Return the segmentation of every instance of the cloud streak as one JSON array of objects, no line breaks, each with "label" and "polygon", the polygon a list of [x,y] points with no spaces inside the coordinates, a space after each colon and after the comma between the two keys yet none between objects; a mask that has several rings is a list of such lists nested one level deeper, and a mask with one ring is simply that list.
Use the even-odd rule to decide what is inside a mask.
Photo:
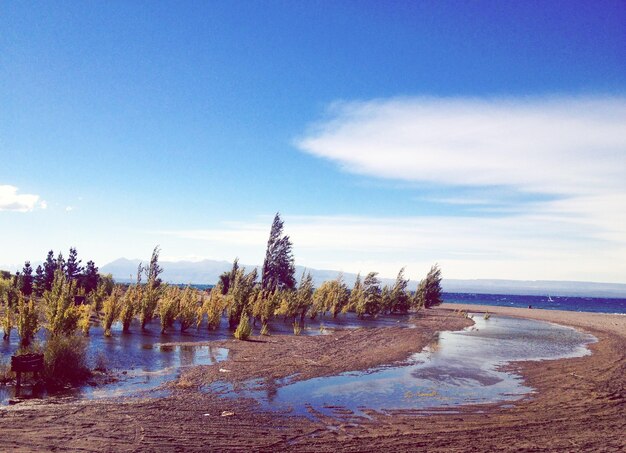
[{"label": "cloud streak", "polygon": [[575,98],[522,99],[413,98],[337,103],[330,110],[327,120],[319,123],[304,137],[297,141],[298,148],[307,153],[336,162],[346,171],[383,178],[458,186],[506,186],[529,192],[571,195],[585,195],[610,191],[624,191],[626,184],[623,175],[626,168],[626,98],[581,97]]},{"label": "cloud streak", "polygon": [[[471,98],[403,98],[337,103],[330,108],[326,119],[315,125],[296,144],[301,151],[337,163],[344,171],[383,179],[421,183],[416,187],[439,187],[452,195],[443,197],[423,195],[415,199],[447,206],[451,213],[465,205],[464,218],[444,217],[421,218],[419,222],[404,218],[396,224],[407,226],[406,231],[389,230],[391,245],[397,236],[409,244],[423,234],[445,258],[455,251],[472,259],[456,260],[477,271],[477,266],[488,265],[494,276],[535,278],[608,279],[622,282],[626,271],[626,163],[626,97],[585,96],[571,97],[479,99]],[[419,252],[423,247],[413,243],[412,250]],[[486,218],[487,213],[497,214],[497,218]]]},{"label": "cloud streak", "polygon": [[47,206],[45,201],[40,201],[39,195],[31,194],[20,194],[17,187],[10,185],[0,185],[0,211],[30,212],[37,208],[45,209]]}]

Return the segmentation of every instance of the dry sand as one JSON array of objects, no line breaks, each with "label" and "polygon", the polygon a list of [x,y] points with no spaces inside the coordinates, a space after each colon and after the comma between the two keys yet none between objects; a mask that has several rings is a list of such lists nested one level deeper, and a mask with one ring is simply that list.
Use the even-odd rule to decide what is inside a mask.
[{"label": "dry sand", "polygon": [[[230,348],[230,359],[215,366],[194,368],[174,384],[171,396],[157,399],[116,401],[60,401],[0,409],[0,444],[3,450],[36,451],[309,451],[321,452],[340,451],[624,451],[626,444],[626,316],[489,307],[481,307],[490,312],[539,319],[575,326],[594,334],[600,341],[591,345],[592,355],[575,359],[518,363],[513,365],[538,392],[508,407],[495,405],[464,408],[460,413],[423,416],[405,410],[388,415],[370,412],[371,419],[353,417],[308,419],[259,412],[252,401],[227,399],[199,391],[200,387],[216,380],[228,380],[234,384],[256,376],[267,382],[298,372],[305,378],[361,369],[406,358],[430,342],[436,330],[459,330],[469,322],[445,309],[429,310],[417,320],[418,329],[385,328],[338,332],[332,335],[315,337],[274,336],[255,342],[224,341],[216,344]],[[234,411],[234,416],[220,417],[223,410]],[[470,311],[481,311],[479,306],[466,306]],[[218,368],[228,368],[231,373],[220,373]]]}]

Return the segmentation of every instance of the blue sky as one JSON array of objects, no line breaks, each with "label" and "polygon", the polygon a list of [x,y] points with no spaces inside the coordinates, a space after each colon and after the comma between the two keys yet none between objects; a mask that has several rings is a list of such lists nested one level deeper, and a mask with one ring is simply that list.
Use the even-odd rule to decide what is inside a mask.
[{"label": "blue sky", "polygon": [[416,280],[437,260],[449,278],[557,279],[626,282],[626,132],[626,9],[623,2],[329,2],[150,2],[9,2],[0,8],[0,264],[7,266],[43,259],[48,249],[63,250],[76,245],[81,256],[102,265],[118,257],[145,258],[158,243],[165,259],[231,259],[238,255],[243,262],[260,263],[273,213],[282,212],[299,264],[354,272],[376,270],[389,277],[403,264]]}]

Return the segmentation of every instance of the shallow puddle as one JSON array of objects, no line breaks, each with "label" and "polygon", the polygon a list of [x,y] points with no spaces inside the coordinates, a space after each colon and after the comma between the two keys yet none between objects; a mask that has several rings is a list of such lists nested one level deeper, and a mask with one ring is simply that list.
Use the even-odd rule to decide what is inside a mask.
[{"label": "shallow puddle", "polygon": [[[80,388],[48,395],[43,391],[34,390],[29,386],[23,386],[20,398],[42,398],[48,396],[70,396],[92,398],[144,395],[149,391],[151,396],[158,396],[163,393],[153,391],[166,382],[175,380],[179,376],[181,368],[197,365],[210,365],[226,359],[228,355],[228,349],[207,346],[206,342],[232,338],[232,331],[228,329],[227,319],[223,319],[218,330],[208,331],[203,323],[200,329],[191,328],[181,334],[176,323],[169,333],[161,334],[158,323],[154,322],[143,332],[135,320],[129,333],[123,333],[120,322],[113,325],[111,337],[104,337],[102,327],[98,326],[92,327],[89,335],[87,353],[89,367],[94,368],[101,362],[108,371],[113,372],[118,380],[112,383],[93,387],[88,385]],[[336,329],[348,329],[362,327],[384,327],[394,325],[408,325],[408,316],[388,316],[373,320],[358,320],[354,314],[346,314],[335,318],[322,316],[314,320],[307,319],[302,335],[320,335],[329,334]],[[7,363],[19,347],[19,340],[15,330],[9,341],[0,341],[0,358]],[[271,327],[271,335],[294,334],[291,321],[275,320]],[[11,385],[0,385],[0,404],[7,404],[11,398],[15,398],[15,388]],[[45,334],[43,330],[38,333],[37,341],[43,342]],[[253,333],[258,336],[260,326],[256,326]],[[184,347],[173,343],[187,343]],[[202,342],[206,345],[193,345]]]},{"label": "shallow puddle", "polygon": [[570,328],[543,322],[494,316],[487,320],[475,315],[475,326],[456,332],[443,332],[422,352],[414,354],[406,365],[380,367],[361,372],[352,372],[291,383],[288,379],[281,382],[249,381],[243,391],[236,392],[220,383],[211,389],[232,397],[239,396],[255,398],[264,409],[283,411],[310,417],[312,409],[328,415],[362,415],[365,408],[381,411],[398,409],[425,410],[450,410],[461,405],[503,402],[517,400],[533,391],[523,381],[520,375],[500,369],[508,362],[528,360],[542,360],[584,356],[591,353],[585,346],[594,341],[593,337]]}]

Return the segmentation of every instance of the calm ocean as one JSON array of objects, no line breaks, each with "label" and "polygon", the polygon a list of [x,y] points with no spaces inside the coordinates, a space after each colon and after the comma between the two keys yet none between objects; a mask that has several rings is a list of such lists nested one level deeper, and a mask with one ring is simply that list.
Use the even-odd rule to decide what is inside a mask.
[{"label": "calm ocean", "polygon": [[570,297],[562,296],[536,296],[489,294],[457,293],[444,293],[443,298],[446,303],[478,304],[528,308],[529,305],[535,308],[543,309],[577,311],[606,313],[611,313],[626,314],[626,298],[620,298]]},{"label": "calm ocean", "polygon": [[[626,298],[608,298],[590,297],[556,296],[516,295],[488,294],[462,293],[445,293],[444,291],[443,296],[444,302],[451,303],[504,306],[526,308],[530,305],[534,308],[543,309],[592,312],[616,314],[626,314]],[[213,285],[203,285],[200,284],[191,286],[205,290],[213,287]]]}]

